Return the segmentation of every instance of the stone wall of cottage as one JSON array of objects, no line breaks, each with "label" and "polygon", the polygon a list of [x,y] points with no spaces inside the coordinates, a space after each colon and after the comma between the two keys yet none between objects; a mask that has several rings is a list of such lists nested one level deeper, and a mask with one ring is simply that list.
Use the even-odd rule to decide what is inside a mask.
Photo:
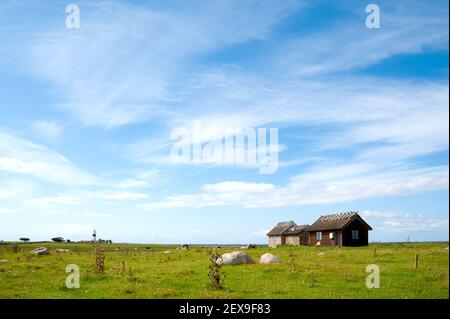
[{"label": "stone wall of cottage", "polygon": [[290,236],[285,236],[285,245],[297,246],[300,245],[300,236],[298,235],[292,235]]},{"label": "stone wall of cottage", "polygon": [[269,236],[269,244],[268,242],[269,247],[275,248],[276,247],[283,244],[281,236]]}]

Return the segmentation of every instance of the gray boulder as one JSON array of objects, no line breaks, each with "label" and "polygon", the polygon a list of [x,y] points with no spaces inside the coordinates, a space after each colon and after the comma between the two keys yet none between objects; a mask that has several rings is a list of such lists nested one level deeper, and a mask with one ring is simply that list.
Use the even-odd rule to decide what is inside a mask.
[{"label": "gray boulder", "polygon": [[250,256],[245,253],[241,252],[232,252],[230,253],[226,253],[220,256],[217,261],[217,264],[222,265],[230,265],[249,264],[254,264],[255,262]]},{"label": "gray boulder", "polygon": [[263,264],[268,264],[281,263],[281,260],[276,256],[270,253],[264,253],[260,258],[260,263]]},{"label": "gray boulder", "polygon": [[36,248],[31,251],[31,253],[35,254],[36,255],[45,255],[50,253],[48,249],[45,247],[38,247],[40,248]]}]

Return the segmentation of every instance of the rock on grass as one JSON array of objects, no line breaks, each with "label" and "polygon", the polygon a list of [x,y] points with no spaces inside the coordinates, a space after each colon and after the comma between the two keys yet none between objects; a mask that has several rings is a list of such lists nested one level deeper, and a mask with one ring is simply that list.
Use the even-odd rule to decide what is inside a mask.
[{"label": "rock on grass", "polygon": [[270,253],[264,253],[260,258],[260,263],[263,264],[272,264],[281,263],[281,262],[280,258]]},{"label": "rock on grass", "polygon": [[40,248],[36,248],[31,251],[32,254],[39,255],[45,255],[50,253],[48,249],[45,247],[38,247]]},{"label": "rock on grass", "polygon": [[241,252],[232,252],[230,253],[226,253],[222,255],[218,258],[216,263],[220,265],[233,265],[248,264],[252,264],[256,263],[250,256],[245,253]]}]

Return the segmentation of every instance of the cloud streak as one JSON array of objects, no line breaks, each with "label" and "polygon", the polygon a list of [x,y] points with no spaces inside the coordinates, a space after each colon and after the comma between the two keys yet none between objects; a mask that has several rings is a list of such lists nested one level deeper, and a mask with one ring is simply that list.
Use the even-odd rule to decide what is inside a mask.
[{"label": "cloud streak", "polygon": [[44,181],[58,184],[79,186],[95,184],[97,181],[95,177],[79,169],[69,160],[60,154],[45,147],[21,138],[13,136],[9,134],[0,132],[0,170],[12,173],[23,175],[32,176]]},{"label": "cloud streak", "polygon": [[424,214],[420,213],[416,214],[410,213],[390,212],[368,211],[364,211],[360,213],[371,225],[381,232],[390,233],[403,233],[432,232],[448,232],[449,222],[448,218],[444,218],[431,214]]},{"label": "cloud streak", "polygon": [[191,15],[180,15],[176,10],[165,8],[159,10],[113,2],[100,7],[95,7],[83,16],[83,27],[74,32],[64,30],[38,35],[32,47],[32,65],[36,76],[50,82],[63,93],[60,108],[68,111],[85,124],[111,128],[144,121],[169,114],[174,111],[170,105],[178,99],[172,93],[181,87],[173,85],[178,82],[180,77],[184,77],[191,71],[182,66],[196,57],[225,46],[264,36],[271,26],[288,13],[299,6],[297,1],[261,4],[254,0],[221,2],[193,3],[188,6],[182,5]]},{"label": "cloud streak", "polygon": [[380,172],[364,165],[358,165],[324,167],[312,169],[304,174],[293,177],[286,185],[277,187],[272,184],[231,181],[205,185],[200,193],[169,196],[165,200],[140,204],[134,208],[141,210],[154,210],[168,208],[196,208],[222,206],[229,206],[249,208],[266,208],[343,203],[368,198],[399,195],[412,194],[439,189],[448,188],[449,180],[447,167],[437,167],[425,169],[410,169],[402,171],[397,170]]}]

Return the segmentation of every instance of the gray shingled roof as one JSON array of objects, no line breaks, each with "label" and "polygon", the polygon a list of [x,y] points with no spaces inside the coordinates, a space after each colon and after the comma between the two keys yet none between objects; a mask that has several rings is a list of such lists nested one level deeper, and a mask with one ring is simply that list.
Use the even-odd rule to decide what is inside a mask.
[{"label": "gray shingled roof", "polygon": [[304,231],[308,231],[307,230],[309,227],[309,225],[298,225],[300,226],[296,226],[288,228],[288,229],[281,234],[285,235],[297,235]]},{"label": "gray shingled roof", "polygon": [[283,234],[283,232],[284,232],[290,228],[293,227],[297,226],[294,222],[294,221],[290,220],[292,221],[286,221],[278,223],[268,234],[267,232],[267,236],[278,236]]},{"label": "gray shingled roof", "polygon": [[308,231],[318,231],[327,230],[342,229],[353,220],[358,218],[362,223],[366,225],[369,230],[373,229],[361,218],[357,212],[348,212],[344,213],[334,214],[322,216],[308,228]]}]

